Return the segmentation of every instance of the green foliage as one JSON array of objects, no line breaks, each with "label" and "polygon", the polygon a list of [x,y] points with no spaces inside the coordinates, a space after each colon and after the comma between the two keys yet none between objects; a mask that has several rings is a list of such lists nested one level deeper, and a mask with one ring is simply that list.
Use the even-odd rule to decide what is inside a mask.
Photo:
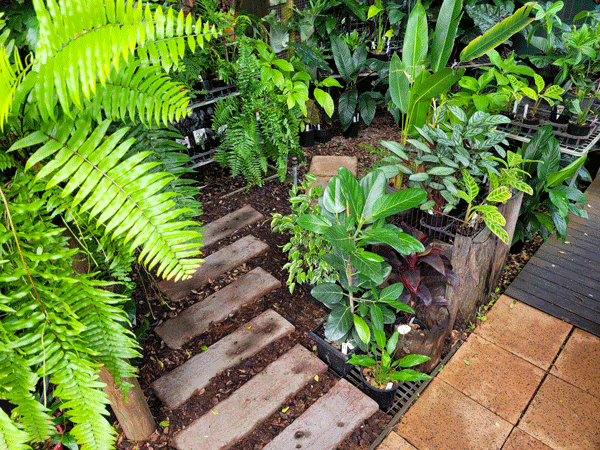
[{"label": "green foliage", "polygon": [[559,86],[555,85],[546,86],[544,79],[536,73],[534,76],[536,91],[529,87],[522,87],[521,92],[526,96],[534,100],[534,105],[531,112],[531,117],[535,116],[540,103],[543,98],[550,106],[553,106],[555,101],[561,102],[564,89]]},{"label": "green foliage", "polygon": [[396,300],[402,291],[402,283],[397,283],[382,289],[378,288],[390,274],[390,266],[378,255],[368,250],[369,246],[385,242],[401,254],[424,250],[422,244],[393,225],[385,223],[385,218],[420,204],[425,198],[425,192],[420,189],[408,189],[385,195],[386,176],[380,169],[371,172],[359,181],[345,168],[340,168],[337,175],[330,180],[323,195],[319,200],[320,214],[304,214],[297,219],[297,224],[308,231],[321,235],[333,246],[333,252],[323,256],[325,261],[338,272],[338,283],[321,283],[312,290],[312,295],[331,309],[325,330],[325,337],[330,340],[341,341],[351,337],[357,344],[361,345],[353,317],[357,313],[364,318],[373,316],[381,319],[382,323],[393,323],[395,316],[390,307],[412,312],[411,308]]},{"label": "green foliage", "polygon": [[[165,132],[123,127],[117,121],[164,125],[187,114],[188,100],[181,86],[160,71],[176,68],[187,47],[193,50],[219,34],[218,29],[162,7],[144,7],[143,3],[102,0],[80,3],[67,0],[33,0],[40,34],[34,52],[22,61],[4,32],[0,37],[0,195],[3,204],[0,225],[0,292],[0,397],[17,405],[10,418],[0,413],[0,449],[26,448],[28,442],[41,443],[54,435],[49,399],[57,399],[63,418],[74,424],[70,432],[83,450],[111,448],[115,434],[106,418],[108,401],[96,372],[104,365],[125,392],[128,385],[121,380],[136,373],[126,360],[139,356],[123,305],[127,298],[112,291],[130,287],[99,280],[109,279],[128,283],[128,269],[135,257],[161,276],[176,279],[187,277],[199,267],[198,248],[202,236],[196,222],[185,220],[199,213],[191,199],[183,200],[180,193],[190,196],[189,185],[175,178],[182,174],[181,161],[170,146],[155,157],[148,150],[170,136]],[[43,396],[36,395],[36,384],[45,379]],[[88,276],[77,263],[84,263],[91,269]]]},{"label": "green foliage", "polygon": [[[379,333],[375,332],[375,342],[371,342],[369,326],[358,316],[354,316],[357,322],[357,326],[361,331],[359,334],[363,342],[369,346],[369,353],[365,355],[361,355],[353,354],[348,361],[351,364],[371,369],[371,375],[376,386],[381,389],[386,389],[389,382],[395,383],[399,381],[409,381],[414,382],[426,380],[432,378],[428,375],[409,368],[427,362],[430,358],[427,356],[414,354],[405,356],[397,360],[392,360],[391,356],[396,349],[397,345],[402,346],[402,342],[398,345],[399,334],[396,330],[388,340],[384,332]],[[402,340],[406,336],[402,335]]]},{"label": "green foliage", "polygon": [[514,235],[513,242],[517,242],[534,236],[539,232],[545,241],[553,232],[565,241],[570,212],[577,216],[587,218],[587,211],[582,207],[587,200],[585,195],[574,185],[568,181],[575,176],[585,160],[585,155],[576,159],[566,166],[562,160],[559,143],[552,135],[552,129],[549,125],[541,128],[520,151],[524,158],[536,160],[535,163],[526,164],[525,169],[531,176],[532,193],[524,196]]},{"label": "green foliage", "polygon": [[[240,59],[234,64],[240,95],[233,97],[228,97],[217,104],[213,121],[213,129],[221,135],[221,145],[214,157],[219,164],[230,169],[232,176],[243,175],[250,184],[262,185],[264,176],[267,172],[269,159],[275,164],[281,181],[285,178],[288,153],[300,153],[298,138],[299,111],[288,103],[288,97],[274,84],[265,78],[265,72],[261,70],[259,59],[254,53],[251,41],[243,38],[240,43]],[[306,101],[307,97],[302,97]]]},{"label": "green foliage", "polygon": [[287,253],[289,261],[282,267],[289,272],[287,283],[292,294],[297,283],[317,284],[327,281],[336,281],[337,277],[336,271],[324,261],[323,256],[332,252],[332,246],[320,235],[300,227],[297,223],[298,217],[305,214],[319,214],[320,208],[312,203],[317,200],[321,193],[321,186],[311,187],[311,183],[315,182],[315,177],[308,173],[305,180],[301,185],[294,185],[290,191],[291,214],[284,216],[279,213],[272,213],[273,218],[271,224],[272,232],[287,232],[291,234],[290,241],[283,247],[283,251]]}]

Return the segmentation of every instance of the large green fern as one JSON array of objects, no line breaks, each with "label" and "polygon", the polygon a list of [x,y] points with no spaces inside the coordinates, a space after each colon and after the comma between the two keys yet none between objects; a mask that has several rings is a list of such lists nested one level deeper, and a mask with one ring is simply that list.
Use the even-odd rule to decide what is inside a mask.
[{"label": "large green fern", "polygon": [[[171,9],[145,7],[142,2],[130,0],[33,0],[39,25],[39,39],[34,53],[22,59],[2,33],[0,40],[0,212],[0,397],[16,405],[11,418],[0,410],[0,450],[26,448],[28,442],[41,443],[53,434],[49,400],[53,398],[73,425],[72,432],[82,449],[108,449],[114,441],[114,432],[106,419],[108,400],[97,377],[98,368],[103,365],[124,389],[123,379],[136,373],[126,360],[137,356],[137,347],[122,306],[126,298],[111,292],[99,276],[126,279],[124,271],[134,254],[160,276],[177,280],[189,276],[199,266],[198,249],[202,237],[197,222],[188,219],[199,211],[192,199],[182,200],[182,187],[160,158],[136,146],[134,137],[145,137],[140,128],[125,126],[140,123],[146,126],[168,123],[187,114],[188,99],[180,83],[174,83],[165,72],[178,65],[187,45],[192,50],[222,33],[217,29]],[[94,273],[87,275],[73,272],[74,257],[84,251]],[[71,249],[66,226],[82,248]],[[35,392],[40,383],[45,391],[41,397]],[[178,167],[174,157],[170,168]]]},{"label": "large green fern", "polygon": [[299,117],[298,111],[289,108],[280,91],[272,84],[262,79],[258,58],[253,52],[252,41],[243,39],[240,44],[239,52],[240,56],[235,66],[239,96],[226,98],[216,105],[212,128],[221,135],[221,145],[214,158],[222,166],[230,168],[232,176],[243,175],[249,184],[262,185],[270,161],[276,166],[281,180],[285,179],[287,157],[289,153],[299,153],[298,132]]}]

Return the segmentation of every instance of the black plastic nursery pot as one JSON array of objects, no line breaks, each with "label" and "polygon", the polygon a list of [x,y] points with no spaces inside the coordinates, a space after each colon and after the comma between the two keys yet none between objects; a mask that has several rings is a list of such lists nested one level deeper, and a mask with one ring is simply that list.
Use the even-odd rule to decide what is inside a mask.
[{"label": "black plastic nursery pot", "polygon": [[368,57],[382,61],[389,61],[390,57],[389,56],[386,52],[381,52],[381,53],[369,51],[368,53]]},{"label": "black plastic nursery pot", "polygon": [[536,117],[532,118],[527,118],[523,119],[523,123],[526,125],[533,126],[539,126],[540,124],[540,119]]},{"label": "black plastic nursery pot", "polygon": [[590,132],[592,127],[593,126],[588,124],[586,125],[580,125],[576,123],[570,122],[567,127],[567,133],[574,136],[587,136]]},{"label": "black plastic nursery pot", "polygon": [[330,125],[322,125],[321,124],[320,129],[315,130],[315,140],[320,143],[326,143],[330,141],[332,137],[332,130]]},{"label": "black plastic nursery pot", "polygon": [[315,145],[315,130],[313,129],[308,129],[310,130],[300,132],[299,135],[299,142],[302,147],[311,147]]},{"label": "black plastic nursery pot", "polygon": [[323,361],[335,372],[342,377],[346,376],[354,366],[347,363],[347,361],[355,350],[353,350],[348,354],[344,354],[341,350],[336,348],[329,342],[324,339],[324,322],[323,322],[309,332],[309,337],[315,341],[317,348],[318,357]]},{"label": "black plastic nursery pot", "polygon": [[344,131],[343,132],[343,136],[347,138],[354,138],[358,137],[359,131],[359,122],[352,122],[350,126]]},{"label": "black plastic nursery pot", "polygon": [[386,410],[391,407],[393,403],[397,389],[398,389],[399,383],[396,383],[392,388],[388,389],[381,389],[370,384],[366,379],[364,375],[364,368],[361,368],[360,373],[361,378],[364,388],[366,394],[371,398],[376,401],[381,409]]},{"label": "black plastic nursery pot", "polygon": [[568,124],[570,119],[570,115],[565,111],[564,110],[561,114],[558,110],[557,106],[554,106],[551,111],[550,115],[549,116],[549,121],[555,124],[563,125],[567,125]]}]

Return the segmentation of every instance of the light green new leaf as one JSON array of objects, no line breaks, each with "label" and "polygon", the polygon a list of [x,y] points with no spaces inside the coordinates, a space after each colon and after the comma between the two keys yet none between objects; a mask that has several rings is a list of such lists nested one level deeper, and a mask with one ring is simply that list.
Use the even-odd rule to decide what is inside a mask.
[{"label": "light green new leaf", "polygon": [[376,218],[384,218],[397,213],[411,208],[417,206],[427,198],[427,194],[423,189],[409,188],[385,195],[377,199],[373,207],[373,213],[371,217]]},{"label": "light green new leaf", "polygon": [[404,65],[396,53],[392,57],[390,64],[389,83],[389,90],[393,103],[401,112],[405,113],[408,109],[410,90],[410,82],[407,74],[404,70]]},{"label": "light green new leaf", "polygon": [[366,344],[370,343],[371,337],[371,333],[369,327],[364,319],[354,313],[353,318],[353,322],[358,334],[359,338]]},{"label": "light green new leaf", "polygon": [[504,203],[511,198],[511,194],[509,189],[505,186],[501,186],[491,191],[490,191],[486,199],[487,201]]},{"label": "light green new leaf", "polygon": [[410,81],[414,81],[424,67],[424,61],[428,51],[428,32],[426,12],[424,8],[419,0],[413,8],[409,17],[404,38],[402,60],[404,68]]}]

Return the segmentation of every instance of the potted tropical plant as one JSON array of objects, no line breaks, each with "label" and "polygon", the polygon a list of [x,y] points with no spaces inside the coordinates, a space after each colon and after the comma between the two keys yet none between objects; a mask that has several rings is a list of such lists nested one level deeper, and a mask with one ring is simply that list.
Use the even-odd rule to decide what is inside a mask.
[{"label": "potted tropical plant", "polygon": [[[567,133],[576,136],[587,136],[590,132],[592,128],[592,124],[589,120],[590,113],[594,112],[592,109],[593,100],[589,99],[585,99],[586,92],[584,90],[580,90],[577,97],[567,99],[567,103],[568,109],[575,119],[569,122],[567,128]],[[584,107],[584,100],[587,100]],[[598,97],[597,92],[594,97]]]},{"label": "potted tropical plant", "polygon": [[384,324],[392,324],[395,320],[395,314],[391,308],[412,312],[411,308],[397,300],[403,289],[402,283],[398,283],[380,288],[390,273],[390,266],[378,255],[370,251],[371,246],[385,242],[402,254],[424,250],[419,241],[393,225],[384,223],[386,218],[403,210],[416,206],[425,199],[425,192],[420,189],[408,189],[391,194],[385,194],[386,177],[382,171],[376,169],[359,181],[346,168],[340,168],[337,175],[330,180],[323,195],[319,200],[320,214],[305,214],[297,218],[297,225],[321,236],[332,244],[333,251],[323,256],[325,262],[338,272],[338,281],[321,283],[312,288],[312,295],[331,310],[327,318],[324,333],[326,340],[341,343],[350,340],[359,347],[364,345],[359,338],[356,326],[358,319],[367,320],[375,329],[382,330]]},{"label": "potted tropical plant", "polygon": [[402,346],[402,342],[398,342],[400,334],[396,329],[388,340],[384,333],[374,333],[375,342],[371,342],[371,334],[368,325],[363,321],[360,325],[360,336],[364,344],[368,345],[369,349],[367,354],[353,354],[348,363],[361,367],[361,378],[367,394],[377,402],[381,409],[385,410],[392,406],[395,394],[400,382],[408,381],[415,382],[431,379],[431,376],[410,368],[424,363],[430,359],[426,356],[415,354],[407,355],[399,359],[393,360],[392,356],[397,348]]},{"label": "potted tropical plant", "polygon": [[373,19],[375,26],[371,48],[368,56],[381,60],[388,61],[388,56],[386,50],[386,40],[390,39],[394,34],[391,26],[399,22],[405,14],[401,10],[401,5],[396,3],[379,0],[375,0],[375,3],[369,7],[367,14],[367,19]]},{"label": "potted tropical plant", "polygon": [[552,107],[556,101],[561,102],[564,91],[562,87],[555,85],[546,86],[544,79],[539,74],[534,74],[534,79],[536,91],[529,87],[522,87],[521,92],[535,102],[528,114],[527,109],[528,105],[524,105],[526,107],[523,118],[523,123],[534,126],[539,125],[540,121],[537,112],[541,101],[544,100]]}]

